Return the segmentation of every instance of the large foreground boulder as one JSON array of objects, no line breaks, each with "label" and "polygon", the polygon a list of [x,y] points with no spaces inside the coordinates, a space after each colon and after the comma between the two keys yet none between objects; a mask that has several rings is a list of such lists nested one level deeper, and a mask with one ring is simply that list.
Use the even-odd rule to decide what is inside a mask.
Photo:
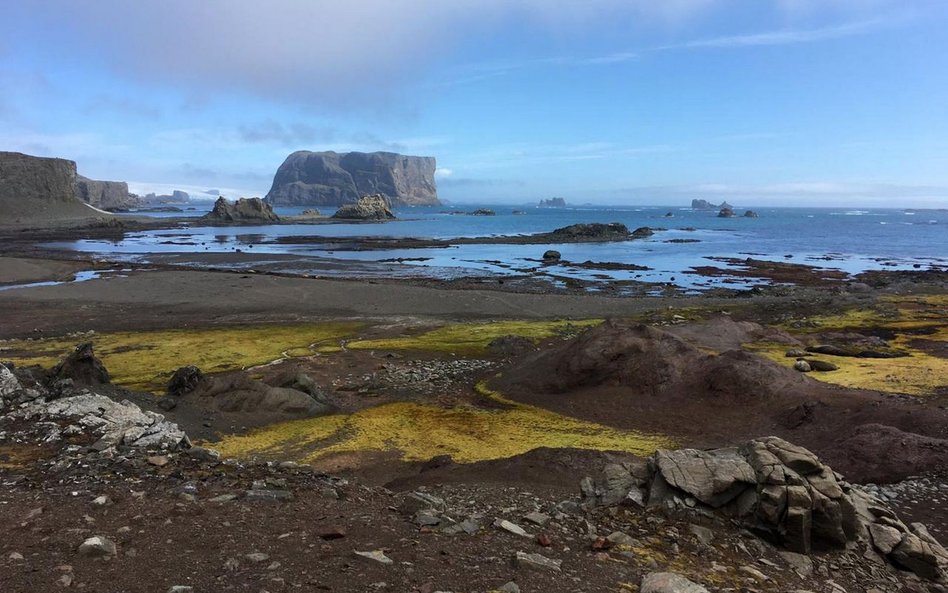
[{"label": "large foreground boulder", "polygon": [[581,489],[586,507],[632,504],[663,508],[670,512],[720,513],[769,540],[797,553],[808,554],[814,549],[840,549],[856,544],[900,567],[928,579],[942,579],[948,560],[948,552],[919,524],[905,525],[891,509],[863,490],[845,481],[811,452],[777,437],[753,439],[739,447],[705,451],[690,449],[655,452],[644,465],[614,464],[607,466],[597,482],[585,477]]},{"label": "large foreground boulder", "polygon": [[383,194],[375,194],[361,197],[355,204],[347,204],[342,206],[333,214],[333,218],[339,219],[356,220],[387,220],[396,218],[392,211],[388,200]]},{"label": "large foreground boulder", "polygon": [[363,195],[380,194],[396,205],[439,205],[434,178],[436,163],[433,157],[408,156],[386,152],[363,153],[357,152],[346,153],[298,151],[289,155],[277,171],[266,199],[269,204],[292,206],[339,206],[355,203]]},{"label": "large foreground boulder", "polygon": [[215,202],[213,209],[203,218],[211,221],[233,223],[257,223],[278,222],[281,218],[274,213],[271,205],[258,198],[241,198],[231,203],[223,197],[219,197]]}]

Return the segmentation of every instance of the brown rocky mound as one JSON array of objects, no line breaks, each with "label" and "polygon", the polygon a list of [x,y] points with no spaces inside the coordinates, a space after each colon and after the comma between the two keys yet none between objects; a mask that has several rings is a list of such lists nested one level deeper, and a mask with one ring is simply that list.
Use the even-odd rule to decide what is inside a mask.
[{"label": "brown rocky mound", "polygon": [[917,475],[944,464],[948,457],[948,440],[928,437],[880,424],[865,424],[856,427],[826,452],[825,459],[834,466],[845,466],[859,469],[857,474],[864,482],[887,482],[887,477],[897,473],[904,473],[908,475]]},{"label": "brown rocky mound", "polygon": [[168,386],[169,393],[163,406],[181,424],[201,436],[205,432],[193,427],[199,419],[219,431],[228,431],[232,428],[257,426],[287,420],[327,414],[335,411],[334,407],[315,395],[316,391],[303,392],[303,386],[297,383],[291,387],[275,386],[251,378],[244,370],[211,375],[201,373],[196,367],[184,367],[175,372]]},{"label": "brown rocky mound", "polygon": [[[621,428],[668,435],[684,446],[719,447],[767,433],[789,439],[833,460],[834,466],[855,481],[892,482],[925,471],[948,470],[948,456],[921,454],[929,448],[937,452],[948,443],[944,427],[948,424],[948,410],[914,400],[833,386],[748,352],[729,350],[717,355],[706,353],[666,330],[630,322],[611,320],[576,337],[521,359],[490,384],[509,398],[567,415]],[[897,443],[918,441],[919,446],[877,445],[860,447],[858,438],[835,455],[841,437],[860,425],[881,425],[887,431],[900,431],[907,435]],[[875,429],[866,429],[869,439]],[[886,456],[885,464],[876,460]]]},{"label": "brown rocky mound", "polygon": [[111,383],[110,375],[101,360],[94,355],[93,343],[84,343],[79,345],[51,371],[50,382],[66,379],[72,380],[75,384],[86,385],[102,385]]}]

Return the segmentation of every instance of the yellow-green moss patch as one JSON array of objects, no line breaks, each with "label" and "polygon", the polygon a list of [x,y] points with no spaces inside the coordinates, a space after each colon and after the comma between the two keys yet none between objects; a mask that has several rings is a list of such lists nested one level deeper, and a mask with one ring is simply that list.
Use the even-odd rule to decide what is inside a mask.
[{"label": "yellow-green moss patch", "polygon": [[194,364],[206,372],[216,372],[244,368],[267,363],[280,358],[312,355],[320,345],[350,336],[360,329],[361,324],[332,322],[289,325],[269,325],[263,324],[204,329],[187,329],[104,333],[91,336],[9,341],[0,345],[0,356],[22,365],[37,364],[47,367],[53,366],[79,343],[85,341],[93,342],[96,352],[110,372],[115,383],[130,388],[161,391],[171,372],[182,366]]},{"label": "yellow-green moss patch", "polygon": [[602,323],[601,318],[576,321],[559,320],[551,321],[500,321],[488,323],[472,323],[450,324],[418,334],[392,338],[354,341],[347,344],[348,349],[393,349],[449,352],[459,354],[476,355],[483,354],[491,341],[504,335],[515,335],[537,341],[561,335],[569,336]]},{"label": "yellow-green moss patch", "polygon": [[515,403],[482,387],[482,393],[509,406],[504,409],[489,410],[469,405],[448,408],[432,405],[402,402],[382,405],[347,415],[338,415],[288,422],[263,428],[242,436],[230,436],[210,445],[228,456],[245,457],[251,456],[280,457],[291,456],[304,460],[312,460],[331,453],[397,451],[404,460],[427,460],[438,455],[450,455],[456,462],[465,463],[510,457],[538,447],[568,447],[598,450],[620,450],[646,456],[659,448],[673,447],[674,443],[665,437],[620,430],[563,416],[540,408]]},{"label": "yellow-green moss patch", "polygon": [[[835,371],[810,373],[811,377],[822,381],[847,387],[917,395],[928,395],[948,388],[948,358],[933,353],[943,344],[948,343],[948,295],[885,297],[872,306],[848,310],[836,315],[810,317],[812,327],[785,326],[784,328],[805,338],[807,334],[829,331],[841,331],[885,333],[892,334],[887,341],[892,350],[907,352],[910,356],[895,358],[861,358],[821,355],[813,354],[812,358],[829,361],[841,368]],[[796,359],[785,357],[786,344],[756,343],[745,347],[786,366],[792,366]]]}]

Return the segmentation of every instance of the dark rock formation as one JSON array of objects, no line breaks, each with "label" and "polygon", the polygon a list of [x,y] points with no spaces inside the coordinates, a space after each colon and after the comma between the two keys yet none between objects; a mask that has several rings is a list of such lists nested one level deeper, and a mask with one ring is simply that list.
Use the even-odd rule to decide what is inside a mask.
[{"label": "dark rock formation", "polygon": [[564,208],[568,206],[564,198],[559,197],[555,197],[550,199],[540,200],[538,207],[545,208]]},{"label": "dark rock formation", "polygon": [[611,464],[605,468],[598,483],[586,477],[580,487],[586,508],[621,504],[664,508],[670,512],[705,514],[715,512],[730,518],[754,532],[796,553],[809,554],[813,548],[832,548],[861,547],[863,553],[882,558],[923,578],[938,580],[948,562],[948,553],[921,524],[906,525],[882,502],[861,489],[846,482],[811,452],[777,437],[767,437],[750,441],[739,447],[707,451],[691,449],[657,451],[644,463]]},{"label": "dark rock formation", "polygon": [[547,250],[542,257],[543,260],[549,262],[555,262],[561,260],[561,252],[554,250]]},{"label": "dark rock formation", "polygon": [[276,173],[272,186],[266,197],[267,202],[274,205],[292,205],[338,206],[355,203],[362,195],[382,194],[394,205],[439,205],[434,178],[436,162],[433,157],[406,156],[387,152],[364,153],[356,152],[347,153],[298,151],[288,156]]},{"label": "dark rock formation", "polygon": [[721,218],[728,218],[735,217],[736,215],[733,209],[728,207],[722,207],[719,212],[717,216]]},{"label": "dark rock formation", "polygon": [[333,215],[333,218],[341,219],[362,220],[387,220],[396,218],[390,207],[388,199],[381,194],[362,196],[357,203],[344,205],[339,208]]},{"label": "dark rock formation", "polygon": [[139,207],[143,204],[142,200],[137,196],[129,193],[127,183],[123,182],[92,180],[80,175],[76,182],[76,195],[82,201],[102,210],[126,210]]},{"label": "dark rock formation", "polygon": [[746,210],[743,216],[746,218],[758,218],[759,214],[756,212],[752,210]]},{"label": "dark rock formation", "polygon": [[68,378],[77,384],[86,385],[94,385],[109,384],[111,381],[109,373],[99,358],[95,356],[92,343],[84,343],[77,346],[75,350],[59,363],[51,372],[50,383]]},{"label": "dark rock formation", "polygon": [[12,224],[31,221],[48,221],[99,217],[103,214],[91,208],[76,197],[76,184],[77,178],[75,162],[63,159],[38,157],[12,152],[0,152],[0,224]]},{"label": "dark rock formation", "polygon": [[199,368],[192,365],[176,369],[168,383],[167,390],[168,394],[174,396],[180,396],[188,393],[194,390],[202,380],[203,374]]},{"label": "dark rock formation", "polygon": [[556,229],[547,235],[554,241],[574,242],[579,241],[604,241],[625,240],[631,236],[628,227],[620,223],[580,223]]},{"label": "dark rock formation", "polygon": [[224,197],[220,197],[216,201],[211,212],[204,216],[203,219],[222,222],[278,222],[280,218],[273,211],[271,206],[259,198],[241,198],[234,202],[227,201]]},{"label": "dark rock formation", "polygon": [[477,216],[495,216],[496,214],[495,210],[485,208],[481,208],[475,210],[470,213],[470,215]]}]

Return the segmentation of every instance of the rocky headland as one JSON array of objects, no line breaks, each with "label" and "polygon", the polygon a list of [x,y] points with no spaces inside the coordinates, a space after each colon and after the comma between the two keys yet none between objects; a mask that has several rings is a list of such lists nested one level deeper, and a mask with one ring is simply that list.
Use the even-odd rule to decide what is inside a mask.
[{"label": "rocky headland", "polygon": [[346,153],[298,151],[290,154],[276,172],[272,186],[265,199],[269,204],[284,206],[340,206],[357,202],[361,196],[381,194],[396,206],[439,205],[434,177],[436,162],[433,157],[408,156],[386,152],[365,153],[355,152]]},{"label": "rocky headland", "polygon": [[139,208],[144,205],[144,201],[136,195],[129,193],[127,182],[107,181],[97,181],[78,175],[76,183],[76,192],[80,200],[102,210],[111,211],[126,211],[132,209]]}]

